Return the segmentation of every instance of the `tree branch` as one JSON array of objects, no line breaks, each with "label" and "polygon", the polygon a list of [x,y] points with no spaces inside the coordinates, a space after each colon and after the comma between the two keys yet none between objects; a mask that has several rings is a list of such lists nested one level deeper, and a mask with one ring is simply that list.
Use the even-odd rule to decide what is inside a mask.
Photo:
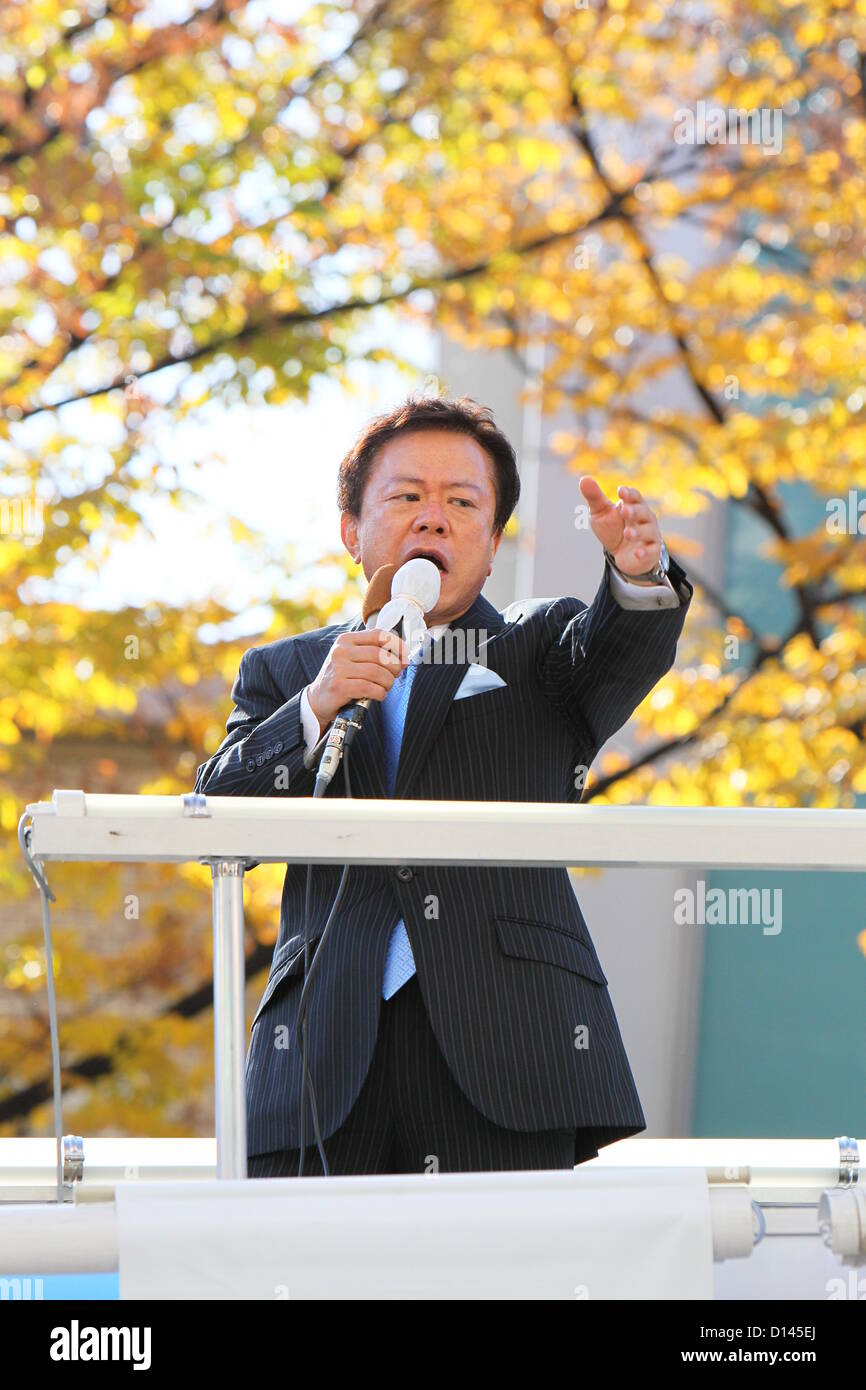
[{"label": "tree branch", "polygon": [[[51,1100],[53,1092],[50,1075],[0,1099],[0,1125],[27,1115],[37,1106]],[[66,1094],[78,1082],[92,1081],[113,1072],[116,1068],[116,1059],[107,1053],[99,1052],[89,1054],[75,1062],[64,1065],[62,1084]],[[194,1018],[213,1006],[213,982],[211,978],[161,1010],[156,1017],[169,1017]],[[273,956],[273,947],[257,943],[246,958],[245,969],[247,979],[269,966]],[[135,1034],[131,1032],[120,1036],[119,1043],[126,1037],[131,1040]]]}]

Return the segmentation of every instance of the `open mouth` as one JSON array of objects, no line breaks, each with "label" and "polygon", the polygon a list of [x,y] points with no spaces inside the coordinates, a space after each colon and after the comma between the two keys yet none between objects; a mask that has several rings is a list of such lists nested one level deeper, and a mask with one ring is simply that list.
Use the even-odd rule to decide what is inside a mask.
[{"label": "open mouth", "polygon": [[419,550],[412,553],[407,559],[420,558],[424,558],[429,560],[435,564],[441,573],[447,574],[447,567],[440,557],[434,552]]}]

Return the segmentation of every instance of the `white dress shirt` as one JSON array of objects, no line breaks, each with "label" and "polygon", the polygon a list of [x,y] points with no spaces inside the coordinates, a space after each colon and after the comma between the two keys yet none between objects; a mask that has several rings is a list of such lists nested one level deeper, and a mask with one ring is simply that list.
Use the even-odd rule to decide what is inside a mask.
[{"label": "white dress shirt", "polygon": [[[623,609],[632,610],[679,607],[681,602],[668,577],[658,584],[643,584],[627,582],[606,560],[611,594]],[[302,691],[300,706],[301,723],[307,750],[312,749],[319,741],[323,732],[309,704],[308,695],[309,686]],[[427,630],[431,640],[436,640],[449,627],[447,623],[433,626]]]}]

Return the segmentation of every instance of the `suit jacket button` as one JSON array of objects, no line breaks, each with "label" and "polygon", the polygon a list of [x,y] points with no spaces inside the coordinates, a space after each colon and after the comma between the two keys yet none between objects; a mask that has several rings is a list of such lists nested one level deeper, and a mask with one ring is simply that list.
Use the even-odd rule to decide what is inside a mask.
[{"label": "suit jacket button", "polygon": [[249,771],[253,771],[256,765],[254,760],[250,758],[246,762],[246,769]]},{"label": "suit jacket button", "polygon": [[256,756],[255,762],[257,766],[262,766],[265,760],[263,753]]},{"label": "suit jacket button", "polygon": [[412,880],[414,876],[414,871],[412,868],[405,866],[401,866],[396,871],[397,878],[402,882],[408,882]]},{"label": "suit jacket button", "polygon": [[283,746],[281,741],[277,741],[274,745],[274,750],[273,748],[274,753],[279,753],[282,749]]},{"label": "suit jacket button", "polygon": [[268,748],[266,751],[265,756],[268,760],[273,756],[274,750],[273,748]]}]

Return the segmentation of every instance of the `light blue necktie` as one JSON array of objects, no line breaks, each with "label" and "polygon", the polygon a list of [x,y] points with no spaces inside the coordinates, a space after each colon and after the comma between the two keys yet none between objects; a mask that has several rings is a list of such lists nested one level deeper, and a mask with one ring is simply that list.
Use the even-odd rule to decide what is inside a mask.
[{"label": "light blue necktie", "polygon": [[[417,660],[411,662],[394,681],[382,704],[385,770],[388,795],[393,796],[403,731],[412,683],[417,669]],[[390,999],[412,976],[416,970],[413,954],[402,918],[396,925],[389,941],[385,964],[382,992],[383,999]]]}]

